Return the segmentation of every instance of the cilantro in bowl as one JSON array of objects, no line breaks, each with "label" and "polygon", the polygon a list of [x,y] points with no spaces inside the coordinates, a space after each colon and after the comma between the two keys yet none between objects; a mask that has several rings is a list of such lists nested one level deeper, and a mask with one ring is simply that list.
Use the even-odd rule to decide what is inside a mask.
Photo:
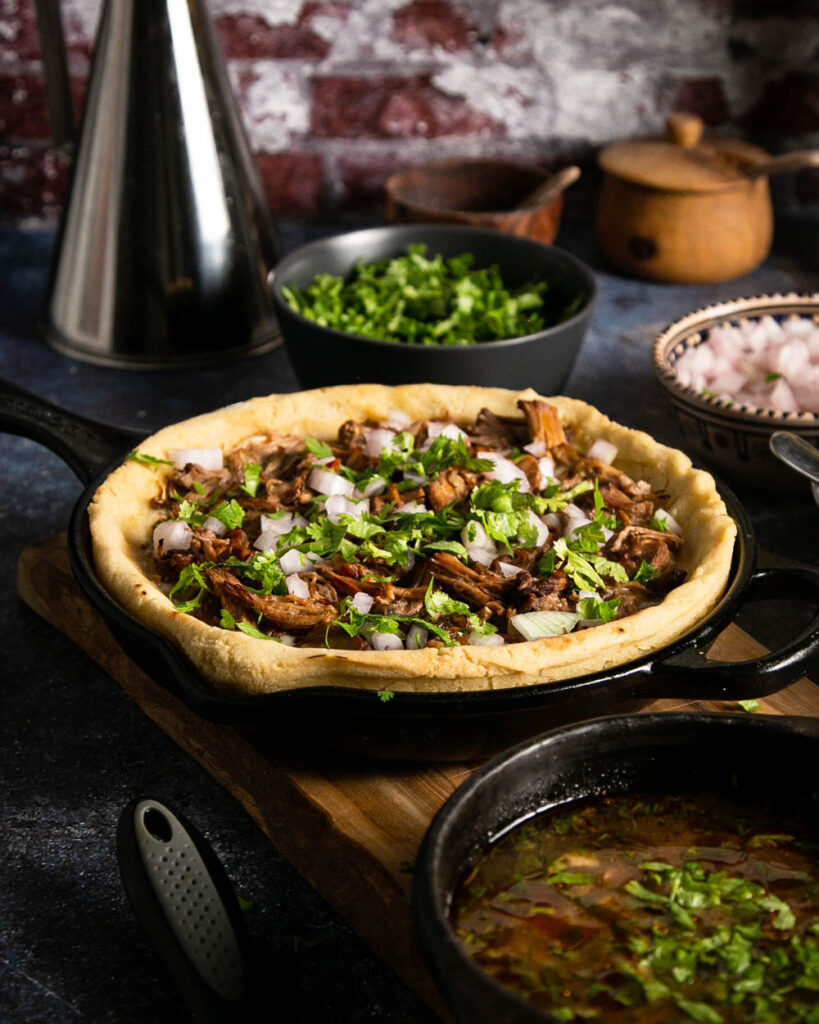
[{"label": "cilantro in bowl", "polygon": [[535,279],[514,287],[504,282],[498,265],[475,269],[473,254],[467,252],[445,259],[440,254],[428,259],[425,244],[411,245],[405,255],[370,263],[358,263],[349,281],[327,274],[318,274],[306,289],[281,288],[291,309],[327,328],[384,341],[421,345],[464,345],[531,335],[568,318],[578,310],[586,297],[580,293],[569,299],[547,279]]}]

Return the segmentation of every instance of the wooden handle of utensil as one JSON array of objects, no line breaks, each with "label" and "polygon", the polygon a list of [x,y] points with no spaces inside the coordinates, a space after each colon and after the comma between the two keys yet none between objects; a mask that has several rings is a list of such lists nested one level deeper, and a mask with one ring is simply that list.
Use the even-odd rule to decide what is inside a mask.
[{"label": "wooden handle of utensil", "polygon": [[516,205],[514,209],[526,209],[546,204],[580,178],[581,172],[577,166],[571,165],[555,173],[529,193]]},{"label": "wooden handle of utensil", "polygon": [[678,112],[669,116],[666,122],[666,133],[669,141],[683,148],[693,148],[700,142],[704,129],[704,122],[698,115],[682,112]]},{"label": "wooden handle of utensil", "polygon": [[747,169],[746,173],[749,178],[754,179],[772,174],[795,171],[810,167],[819,167],[819,150],[806,150],[788,153],[773,157]]}]

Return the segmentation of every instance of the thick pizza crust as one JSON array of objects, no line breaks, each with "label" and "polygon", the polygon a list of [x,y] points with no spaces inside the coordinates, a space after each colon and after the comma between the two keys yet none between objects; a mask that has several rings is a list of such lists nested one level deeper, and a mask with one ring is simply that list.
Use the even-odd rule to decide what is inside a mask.
[{"label": "thick pizza crust", "polygon": [[[495,689],[543,683],[610,669],[645,655],[682,636],[709,614],[727,585],[736,530],[709,474],[694,469],[684,453],[658,444],[649,435],[616,424],[586,403],[564,397],[550,397],[581,451],[601,437],[617,445],[616,467],[670,496],[664,504],[681,525],[685,541],[677,562],[689,573],[685,582],[670,592],[661,603],[620,620],[572,634],[496,647],[463,646],[405,651],[362,652],[290,647],[208,625],[179,611],[143,571],[157,516],[149,502],[160,495],[169,467],[155,471],[135,462],[125,462],[100,486],[89,508],[95,565],[100,578],[112,597],[144,624],[177,642],[197,669],[223,693],[252,694],[314,686],[334,686],[428,692]],[[254,399],[170,426],[147,439],[139,450],[162,459],[173,448],[222,447],[226,452],[252,437],[273,431],[334,440],[343,421],[384,418],[393,409],[405,411],[412,419],[450,416],[460,424],[472,423],[483,406],[500,415],[521,416],[516,401],[539,397],[531,390],[521,392],[475,387],[350,385]]]}]

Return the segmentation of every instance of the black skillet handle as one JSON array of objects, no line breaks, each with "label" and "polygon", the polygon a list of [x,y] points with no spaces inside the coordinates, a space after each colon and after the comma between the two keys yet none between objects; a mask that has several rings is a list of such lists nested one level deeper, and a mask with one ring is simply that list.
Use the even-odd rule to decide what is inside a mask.
[{"label": "black skillet handle", "polygon": [[784,688],[800,677],[802,663],[819,649],[819,571],[810,566],[794,564],[756,569],[751,575],[742,603],[767,599],[790,599],[804,601],[814,606],[815,613],[809,625],[796,636],[777,649],[757,658],[729,663],[710,661],[700,650],[692,649],[653,663],[649,688],[653,696],[715,700],[719,699],[732,700],[765,696]]},{"label": "black skillet handle", "polygon": [[84,483],[88,483],[116,459],[135,447],[145,438],[145,433],[94,421],[63,409],[7,381],[0,379],[0,430],[28,438],[46,446],[61,458]]}]

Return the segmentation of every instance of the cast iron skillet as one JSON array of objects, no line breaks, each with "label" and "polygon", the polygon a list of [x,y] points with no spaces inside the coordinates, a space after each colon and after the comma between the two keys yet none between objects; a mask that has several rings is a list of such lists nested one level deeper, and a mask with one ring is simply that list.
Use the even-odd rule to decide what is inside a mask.
[{"label": "cast iron skillet", "polygon": [[742,801],[776,800],[776,805],[804,823],[807,838],[819,838],[819,793],[812,768],[819,759],[819,718],[665,712],[605,717],[560,728],[520,745],[483,766],[459,787],[437,814],[426,834],[414,869],[412,903],[417,933],[430,969],[459,1020],[468,1024],[556,1024],[553,1018],[505,991],[466,956],[448,922],[452,893],[479,853],[510,828],[537,813],[586,796],[627,791],[654,793],[713,793]]},{"label": "cast iron skillet", "polygon": [[[749,519],[728,488],[719,488],[739,528],[731,576],[725,595],[707,619],[683,637],[642,658],[607,671],[546,684],[493,691],[443,694],[399,693],[384,703],[373,692],[339,687],[316,687],[248,697],[220,695],[197,671],[174,644],[123,610],[108,594],[95,575],[86,509],[99,485],[145,435],[81,418],[0,380],[0,428],[32,438],[48,446],[68,464],[86,485],[74,508],[68,530],[68,547],[72,570],[85,596],[101,615],[127,654],[155,681],[205,719],[260,730],[282,742],[323,746],[379,757],[448,760],[462,760],[487,755],[553,725],[619,709],[626,702],[644,703],[659,698],[700,699],[743,699],[767,695],[798,679],[802,662],[819,646],[819,571],[806,566],[756,567],[756,547]],[[720,633],[745,602],[767,598],[803,599],[815,607],[811,625],[777,650],[762,657],[731,664],[709,662],[701,651]]]}]

